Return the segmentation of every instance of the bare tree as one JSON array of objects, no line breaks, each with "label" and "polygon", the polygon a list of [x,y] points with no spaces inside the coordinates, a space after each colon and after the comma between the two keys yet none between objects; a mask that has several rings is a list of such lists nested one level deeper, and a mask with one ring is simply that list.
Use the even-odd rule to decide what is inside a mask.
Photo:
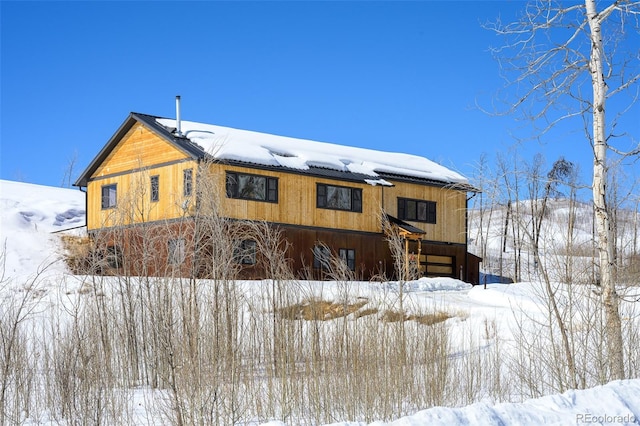
[{"label": "bare tree", "polygon": [[75,172],[75,167],[77,162],[78,154],[75,150],[72,155],[68,159],[67,164],[64,170],[63,178],[62,178],[60,186],[62,187],[71,188],[71,184],[72,184]]},{"label": "bare tree", "polygon": [[[616,291],[613,252],[613,231],[610,225],[610,213],[606,183],[608,170],[607,154],[612,153],[622,156],[638,155],[640,147],[636,146],[624,152],[613,145],[614,129],[624,114],[637,100],[640,77],[638,51],[621,48],[628,29],[637,31],[640,14],[640,1],[618,0],[599,10],[595,0],[585,0],[583,4],[563,5],[553,0],[537,0],[528,3],[521,17],[514,22],[505,24],[499,21],[486,26],[498,34],[506,36],[509,40],[506,45],[493,51],[500,62],[502,71],[509,82],[508,87],[515,89],[516,102],[511,102],[507,112],[518,112],[538,125],[536,137],[542,135],[560,123],[572,118],[582,118],[585,132],[593,153],[593,172],[592,189],[596,220],[602,299],[606,321],[606,331],[608,343],[608,356],[613,380],[625,377],[622,331],[619,309],[619,297]],[[622,101],[619,112],[609,122],[605,118],[606,102],[616,95],[620,98],[631,95]],[[582,92],[583,85],[590,84],[592,91],[590,97]]]}]

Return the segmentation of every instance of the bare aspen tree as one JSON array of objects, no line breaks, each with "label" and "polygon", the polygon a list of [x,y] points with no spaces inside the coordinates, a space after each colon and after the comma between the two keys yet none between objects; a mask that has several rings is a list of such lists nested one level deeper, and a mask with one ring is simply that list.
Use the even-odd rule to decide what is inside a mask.
[{"label": "bare aspen tree", "polygon": [[[637,51],[622,49],[620,43],[624,40],[625,30],[637,31],[640,12],[640,2],[629,0],[617,0],[600,9],[595,0],[585,0],[583,4],[564,5],[556,1],[530,1],[521,16],[515,22],[504,24],[498,21],[487,27],[508,39],[507,45],[493,50],[500,63],[503,74],[508,80],[508,87],[515,89],[515,102],[511,102],[507,112],[518,112],[541,127],[535,130],[539,137],[560,123],[576,117],[592,125],[584,125],[585,132],[593,153],[593,170],[592,189],[596,220],[597,240],[603,308],[605,313],[608,357],[612,380],[625,377],[622,331],[619,309],[619,299],[614,278],[613,239],[608,202],[607,174],[608,170],[608,153],[613,152],[621,156],[636,155],[640,152],[638,147],[622,152],[613,146],[613,129],[628,108],[635,103],[637,95],[633,90],[640,79]],[[626,101],[622,99],[619,114],[609,114],[609,122],[605,116],[607,101],[616,95],[626,95],[632,94]],[[592,90],[591,97],[582,92],[582,86],[590,83]]]},{"label": "bare aspen tree", "polygon": [[487,253],[488,237],[488,231],[491,225],[495,202],[494,198],[495,196],[496,182],[490,180],[491,173],[486,154],[482,154],[478,162],[476,175],[473,179],[479,190],[478,197],[474,197],[470,220],[476,217],[478,222],[476,228],[477,232],[473,240],[473,244],[479,248],[481,258],[488,259]]}]

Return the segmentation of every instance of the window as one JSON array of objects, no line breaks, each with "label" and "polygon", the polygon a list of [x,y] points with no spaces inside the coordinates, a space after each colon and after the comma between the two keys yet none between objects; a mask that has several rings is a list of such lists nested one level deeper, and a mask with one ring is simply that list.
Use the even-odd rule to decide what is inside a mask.
[{"label": "window", "polygon": [[398,218],[404,220],[422,222],[436,224],[436,202],[401,198],[398,198]]},{"label": "window", "polygon": [[184,170],[183,171],[183,195],[186,196],[191,196],[192,194],[193,186],[193,182],[192,169],[186,169]]},{"label": "window", "polygon": [[155,175],[157,176],[151,176],[150,181],[151,190],[150,193],[151,198],[151,202],[155,202],[159,201],[159,176]]},{"label": "window", "polygon": [[317,245],[313,247],[314,262],[313,267],[320,269],[329,269],[330,263],[331,254],[329,248],[323,245]]},{"label": "window", "polygon": [[122,265],[122,250],[117,246],[113,245],[107,247],[107,250],[105,258],[107,264],[110,268],[117,269]]},{"label": "window", "polygon": [[103,186],[102,185],[101,194],[101,205],[102,209],[107,209],[116,207],[117,193],[117,184],[112,184]]},{"label": "window", "polygon": [[227,197],[232,198],[271,202],[278,203],[278,179],[273,177],[246,174],[231,172],[227,172],[226,177],[226,187]]},{"label": "window", "polygon": [[320,208],[332,209],[356,212],[362,212],[362,189],[337,186],[317,183],[317,207]]},{"label": "window", "polygon": [[343,248],[339,249],[339,256],[346,264],[351,271],[355,271],[355,250],[353,249],[341,249]]},{"label": "window", "polygon": [[256,264],[256,241],[252,240],[242,240],[236,247],[234,251],[234,257],[238,263],[245,265],[252,265]]},{"label": "window", "polygon": [[179,265],[183,263],[185,259],[185,240],[182,238],[178,239],[172,239],[168,241],[168,260],[169,264],[174,265]]}]

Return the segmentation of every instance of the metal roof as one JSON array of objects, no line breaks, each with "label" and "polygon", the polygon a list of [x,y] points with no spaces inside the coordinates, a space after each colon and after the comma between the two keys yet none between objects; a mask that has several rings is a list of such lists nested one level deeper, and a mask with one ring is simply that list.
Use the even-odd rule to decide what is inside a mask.
[{"label": "metal roof", "polygon": [[[117,144],[135,124],[139,122],[185,154],[195,160],[208,159],[208,155],[201,147],[187,138],[175,134],[176,129],[161,125],[157,120],[163,118],[156,116],[132,112],[76,181],[73,186],[86,187],[91,176],[104,161]],[[310,175],[346,181],[359,182],[374,181],[377,179],[369,175],[320,167],[311,167],[307,170],[294,169],[283,166],[270,166],[239,161],[228,161],[221,163],[238,165],[267,170],[285,171],[291,173]],[[453,184],[435,180],[385,173],[379,173],[379,179],[388,179],[416,183],[433,186],[450,186],[457,189],[473,192],[480,192],[469,184]]]}]

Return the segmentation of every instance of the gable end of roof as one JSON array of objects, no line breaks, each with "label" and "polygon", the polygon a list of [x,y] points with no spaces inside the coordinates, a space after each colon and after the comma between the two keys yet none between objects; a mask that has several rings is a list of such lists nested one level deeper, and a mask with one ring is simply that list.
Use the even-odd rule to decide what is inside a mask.
[{"label": "gable end of roof", "polygon": [[186,138],[178,137],[171,133],[171,130],[159,124],[156,120],[157,117],[132,112],[125,120],[96,156],[73,184],[73,186],[80,187],[86,187],[91,176],[106,159],[111,152],[127,133],[136,123],[140,123],[159,136],[189,156],[195,159],[201,158],[205,155],[201,148],[198,147]]}]

